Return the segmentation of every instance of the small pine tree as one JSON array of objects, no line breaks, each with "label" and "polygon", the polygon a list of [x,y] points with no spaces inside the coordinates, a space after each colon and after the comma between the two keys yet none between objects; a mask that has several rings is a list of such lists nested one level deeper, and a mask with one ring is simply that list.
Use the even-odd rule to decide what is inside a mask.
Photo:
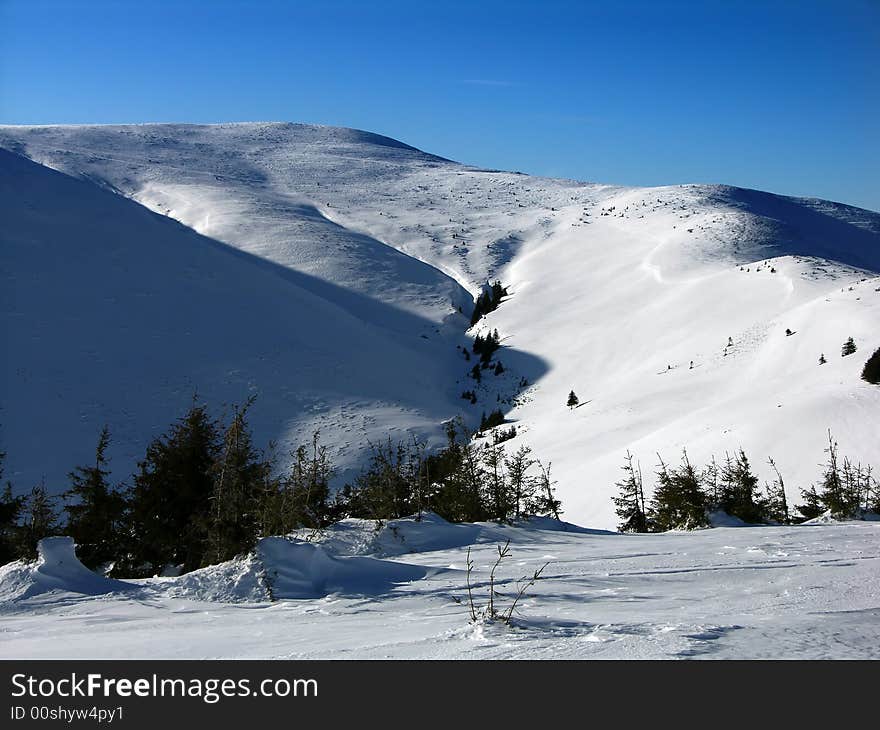
[{"label": "small pine tree", "polygon": [[528,474],[531,467],[535,464],[535,460],[531,458],[531,449],[526,446],[522,446],[510,457],[505,457],[505,465],[510,493],[513,503],[514,518],[519,519],[533,506],[536,486],[534,478]]},{"label": "small pine tree", "polygon": [[650,518],[652,523],[659,532],[677,528],[680,524],[680,516],[677,509],[677,505],[679,501],[669,469],[658,453],[659,462],[656,474],[657,482],[651,501],[650,510]]},{"label": "small pine tree", "polygon": [[828,457],[822,479],[821,490],[818,496],[826,510],[830,510],[833,517],[846,518],[852,517],[859,507],[859,500],[853,498],[849,484],[851,480],[846,478],[840,466],[838,454],[839,448],[829,429],[828,436],[829,444],[826,450]]},{"label": "small pine tree", "polygon": [[658,481],[651,503],[649,518],[659,532],[675,529],[693,529],[709,525],[706,513],[706,498],[696,471],[689,461],[686,451],[683,450],[682,463],[678,470],[669,468],[660,457],[657,474]]},{"label": "small pine tree", "polygon": [[865,470],[852,464],[849,459],[845,458],[842,467],[838,454],[838,446],[829,429],[828,436],[828,447],[824,450],[828,454],[819,491],[813,485],[807,490],[801,490],[806,503],[797,507],[806,520],[816,517],[828,510],[834,518],[849,519],[859,515],[865,490]]},{"label": "small pine tree", "polygon": [[619,495],[613,498],[616,508],[616,513],[621,521],[618,526],[619,532],[635,532],[640,533],[649,532],[643,487],[641,470],[639,466],[633,467],[633,455],[627,450],[623,467],[624,478],[615,484],[619,489]]},{"label": "small pine tree", "polygon": [[491,519],[504,523],[510,522],[511,518],[516,513],[515,496],[510,487],[504,467],[505,463],[504,447],[496,444],[485,448],[482,453],[482,459],[486,475],[486,485],[490,515]]},{"label": "small pine tree", "polygon": [[258,509],[263,485],[268,466],[254,446],[246,418],[247,413],[255,398],[250,398],[243,406],[235,408],[231,421],[225,431],[221,450],[212,466],[213,486],[210,498],[210,508],[205,517],[205,544],[201,564],[208,565],[223,562],[248,551],[255,545],[259,531],[260,514]]},{"label": "small pine tree", "polygon": [[857,348],[854,341],[852,337],[849,337],[844,344],[841,349],[841,356],[847,356],[853,354],[857,351]]},{"label": "small pine tree", "polygon": [[820,497],[814,485],[806,489],[801,489],[801,493],[804,503],[796,507],[801,514],[804,520],[810,520],[820,516],[825,510]]},{"label": "small pine tree", "polygon": [[505,420],[503,412],[499,409],[494,409],[488,416],[483,412],[479,428],[477,433],[483,433],[491,429],[503,424]]},{"label": "small pine tree", "polygon": [[65,532],[73,538],[77,546],[77,556],[82,563],[92,569],[111,563],[120,556],[122,549],[120,542],[126,505],[123,495],[109,486],[106,451],[110,442],[109,429],[105,426],[101,431],[95,453],[94,465],[77,467],[68,475],[72,485],[64,495],[65,500],[73,500],[64,507],[67,517]]},{"label": "small pine tree", "polygon": [[765,502],[765,515],[767,519],[780,524],[789,524],[791,520],[788,507],[783,478],[775,462],[772,458],[768,458],[768,462],[775,474],[775,478],[772,484],[768,485],[766,489],[767,494]]},{"label": "small pine tree", "polygon": [[569,394],[566,404],[570,409],[574,409],[579,403],[579,398],[572,389]]},{"label": "small pine tree", "polygon": [[[19,519],[24,508],[25,499],[21,496],[13,496],[11,483],[7,481],[0,493],[0,565],[3,565],[15,559],[18,555],[20,532]],[[5,464],[6,452],[0,452],[0,480],[2,482]]]},{"label": "small pine tree", "polygon": [[728,453],[721,475],[722,482],[719,505],[727,514],[737,517],[747,523],[754,524],[764,522],[764,507],[758,495],[758,478],[753,474],[747,457],[743,449],[739,449],[732,459]]},{"label": "small pine tree", "polygon": [[861,378],[871,384],[880,384],[880,348],[878,348],[869,358],[866,362],[862,371]]},{"label": "small pine tree", "polygon": [[557,520],[561,520],[562,508],[562,503],[556,496],[554,485],[557,483],[551,478],[551,468],[552,464],[548,462],[546,468],[540,461],[536,461],[539,468],[539,474],[536,487],[535,498],[532,510],[536,515],[551,516]]},{"label": "small pine tree", "polygon": [[500,281],[495,281],[490,287],[487,282],[487,286],[476,298],[470,322],[473,327],[484,315],[498,308],[503,297],[507,295],[507,289],[503,287]]},{"label": "small pine tree", "polygon": [[37,547],[39,540],[58,534],[58,519],[55,507],[56,500],[48,494],[44,482],[34,487],[24,502],[23,513],[23,522],[20,533],[20,540],[18,548],[18,557],[32,559],[37,556]]},{"label": "small pine tree", "polygon": [[711,509],[720,509],[720,469],[713,454],[710,462],[704,470],[701,476],[701,481],[704,486],[707,502],[707,507]]},{"label": "small pine tree", "polygon": [[215,486],[215,466],[221,453],[222,443],[218,426],[204,405],[194,402],[189,411],[164,434],[149,445],[144,460],[140,462],[129,497],[129,507],[126,534],[128,541],[125,560],[120,562],[115,573],[136,577],[149,577],[163,570],[166,565],[182,566],[185,572],[202,566],[205,556],[208,524]]},{"label": "small pine tree", "polygon": [[824,355],[824,353],[821,353],[818,362],[821,365],[826,364],[827,361]]},{"label": "small pine tree", "polygon": [[330,484],[334,471],[326,446],[320,443],[318,431],[313,434],[310,451],[306,457],[305,447],[298,448],[296,463],[299,465],[296,470],[299,476],[293,483],[299,497],[293,501],[297,506],[298,522],[307,527],[317,529],[325,526],[328,521],[328,504],[330,493]]}]

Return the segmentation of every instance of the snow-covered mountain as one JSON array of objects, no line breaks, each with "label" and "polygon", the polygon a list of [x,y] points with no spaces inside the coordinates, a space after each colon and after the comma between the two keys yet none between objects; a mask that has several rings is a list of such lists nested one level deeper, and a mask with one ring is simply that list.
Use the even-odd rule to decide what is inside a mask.
[{"label": "snow-covered mountain", "polygon": [[[319,427],[345,479],[364,457],[367,442],[413,432],[439,443],[445,421],[461,413],[471,422],[500,405],[519,429],[514,446],[526,442],[553,470],[568,520],[606,529],[616,524],[610,499],[627,448],[651,471],[658,451],[672,461],[685,446],[695,462],[743,446],[762,476],[772,455],[784,475],[791,499],[816,476],[828,427],[852,457],[880,465],[880,388],[858,379],[865,360],[880,344],[880,214],[844,205],[716,185],[629,188],[541,178],[465,166],[364,131],[289,124],[0,127],[0,242],[3,248],[2,331],[5,352],[0,399],[0,445],[9,453],[9,475],[21,490],[44,476],[52,489],[63,489],[69,468],[90,459],[101,425],[112,427],[115,477],[125,478],[148,442],[186,408],[194,391],[211,404],[236,403],[257,392],[252,424],[259,441],[277,440],[281,454]],[[476,333],[498,328],[505,373],[474,383],[461,350]],[[511,295],[467,334],[471,304],[484,282],[498,278]],[[859,350],[841,358],[840,346],[851,335]],[[571,411],[564,404],[572,388],[582,403]],[[463,390],[477,390],[475,406],[459,397]]]}]

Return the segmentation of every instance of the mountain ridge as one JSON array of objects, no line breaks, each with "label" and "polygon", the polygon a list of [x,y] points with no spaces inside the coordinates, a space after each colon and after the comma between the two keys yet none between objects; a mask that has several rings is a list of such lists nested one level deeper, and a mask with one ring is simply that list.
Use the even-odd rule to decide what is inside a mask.
[{"label": "mountain ridge", "polygon": [[[286,123],[239,123],[216,125],[151,125],[0,127],[0,147],[136,204],[248,257],[247,269],[263,260],[307,298],[316,297],[362,321],[348,334],[355,342],[368,330],[397,343],[394,356],[375,356],[369,369],[384,395],[373,403],[358,403],[359,374],[352,370],[351,396],[330,395],[341,375],[334,368],[352,357],[353,350],[310,324],[327,353],[267,374],[252,363],[277,349],[274,332],[299,327],[300,317],[271,315],[268,301],[259,316],[278,322],[258,341],[226,353],[232,370],[242,370],[242,391],[285,388],[291,399],[255,409],[259,434],[289,444],[318,426],[328,435],[346,425],[345,436],[329,436],[346,475],[356,469],[369,440],[356,435],[351,416],[374,437],[394,427],[439,441],[443,422],[461,412],[470,422],[500,404],[520,429],[516,443],[530,443],[539,457],[554,462],[568,518],[600,527],[614,526],[609,497],[624,448],[637,447],[641,457],[693,447],[699,458],[711,448],[768,447],[792,478],[792,500],[819,458],[826,426],[869,461],[880,455],[841,404],[851,400],[863,421],[879,403],[876,388],[858,383],[856,363],[876,348],[879,311],[873,282],[880,267],[880,215],[854,206],[719,185],[683,185],[637,188],[560,180],[481,169],[437,157],[389,138],[358,130]],[[119,430],[128,456],[116,455],[119,470],[179,411],[161,417],[154,402],[150,424],[139,426],[133,400],[120,427],[95,393],[78,405],[89,434],[56,434],[54,443],[71,440],[50,481],[88,458],[103,414]],[[52,366],[35,358],[9,366],[3,384],[3,439],[19,489],[39,476],[38,457],[16,455],[27,441],[25,425],[7,444],[10,423],[29,423],[27,404],[5,405],[22,387],[22,367],[52,383]],[[468,347],[468,337],[495,327],[502,333],[505,376],[483,378],[474,408],[456,396],[474,384],[456,347]],[[8,197],[2,213],[19,228],[1,235],[4,247],[22,244],[25,203],[50,220],[60,202],[37,194],[15,206],[16,178],[4,157]],[[471,297],[495,277],[510,287],[509,298],[466,335]],[[35,317],[25,306],[5,311],[7,339],[19,351],[30,335],[13,321]],[[819,369],[814,359],[855,334],[860,352]],[[762,401],[776,394],[798,413],[791,419],[768,418]],[[178,374],[201,391],[213,386],[195,381],[205,368],[194,352]],[[297,388],[298,369],[322,372],[312,396]],[[562,401],[572,387],[593,403],[569,415]],[[43,261],[28,258],[30,281],[39,281]],[[22,278],[23,253],[6,276]],[[775,338],[787,326],[798,331],[795,341]],[[769,384],[759,399],[750,392],[763,377]],[[771,426],[795,429],[797,437],[771,433]],[[523,393],[516,385],[523,376],[532,384]],[[694,377],[679,383],[682,368]],[[730,335],[737,349],[722,348]],[[147,378],[143,389],[160,388]]]}]

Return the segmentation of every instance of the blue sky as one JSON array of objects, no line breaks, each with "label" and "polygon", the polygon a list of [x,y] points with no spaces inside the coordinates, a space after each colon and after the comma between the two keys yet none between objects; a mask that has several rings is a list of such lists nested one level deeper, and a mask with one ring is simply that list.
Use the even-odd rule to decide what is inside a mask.
[{"label": "blue sky", "polygon": [[879,0],[630,2],[477,2],[346,2],[146,0],[0,0],[0,124],[279,120],[351,126],[389,135],[431,152],[476,165],[594,181],[642,185],[690,182],[723,182],[788,194],[818,196],[880,210],[880,4]]}]

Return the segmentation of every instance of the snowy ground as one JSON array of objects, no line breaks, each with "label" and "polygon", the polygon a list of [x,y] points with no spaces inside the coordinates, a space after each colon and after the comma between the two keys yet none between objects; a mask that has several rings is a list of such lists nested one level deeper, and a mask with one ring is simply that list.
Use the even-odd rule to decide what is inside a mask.
[{"label": "snowy ground", "polygon": [[[3,248],[2,335],[7,348],[0,385],[0,439],[16,489],[23,492],[44,477],[50,490],[61,492],[73,465],[90,460],[101,426],[111,427],[113,477],[125,480],[148,442],[185,409],[194,390],[216,408],[260,394],[251,414],[258,442],[278,441],[281,456],[319,427],[344,480],[363,462],[367,442],[415,433],[439,443],[443,421],[462,413],[471,424],[499,406],[520,431],[512,449],[525,442],[543,462],[551,461],[568,520],[613,529],[612,493],[627,448],[650,475],[658,452],[673,462],[685,446],[696,463],[743,446],[762,479],[771,476],[765,459],[772,455],[783,473],[791,503],[817,477],[828,427],[852,459],[880,466],[880,389],[859,379],[860,369],[880,342],[880,214],[843,205],[715,185],[624,188],[483,170],[445,160],[363,131],[289,124],[0,127],[0,238]],[[475,385],[456,346],[467,345],[463,309],[488,277],[508,284],[511,296],[476,329],[498,328],[506,372]],[[851,335],[859,351],[842,359],[839,347]],[[563,404],[573,388],[583,404],[571,412]],[[477,390],[475,406],[459,398],[463,390]]]},{"label": "snowy ground", "polygon": [[[60,544],[41,568],[12,564],[0,570],[0,656],[7,658],[111,657],[214,658],[792,658],[880,658],[880,522],[785,527],[717,528],[687,534],[617,535],[567,526],[562,532],[550,520],[516,528],[491,525],[449,525],[431,518],[420,524],[405,519],[376,534],[372,524],[348,520],[315,542],[262,545],[259,561],[282,595],[313,597],[261,599],[261,580],[250,561],[240,561],[175,578],[153,579],[130,585],[85,578]],[[518,579],[549,562],[542,579],[531,589],[513,626],[469,622],[465,573],[467,545],[473,545],[475,600],[484,604],[489,570],[499,545],[510,539],[511,555],[499,570],[502,609]]]}]

